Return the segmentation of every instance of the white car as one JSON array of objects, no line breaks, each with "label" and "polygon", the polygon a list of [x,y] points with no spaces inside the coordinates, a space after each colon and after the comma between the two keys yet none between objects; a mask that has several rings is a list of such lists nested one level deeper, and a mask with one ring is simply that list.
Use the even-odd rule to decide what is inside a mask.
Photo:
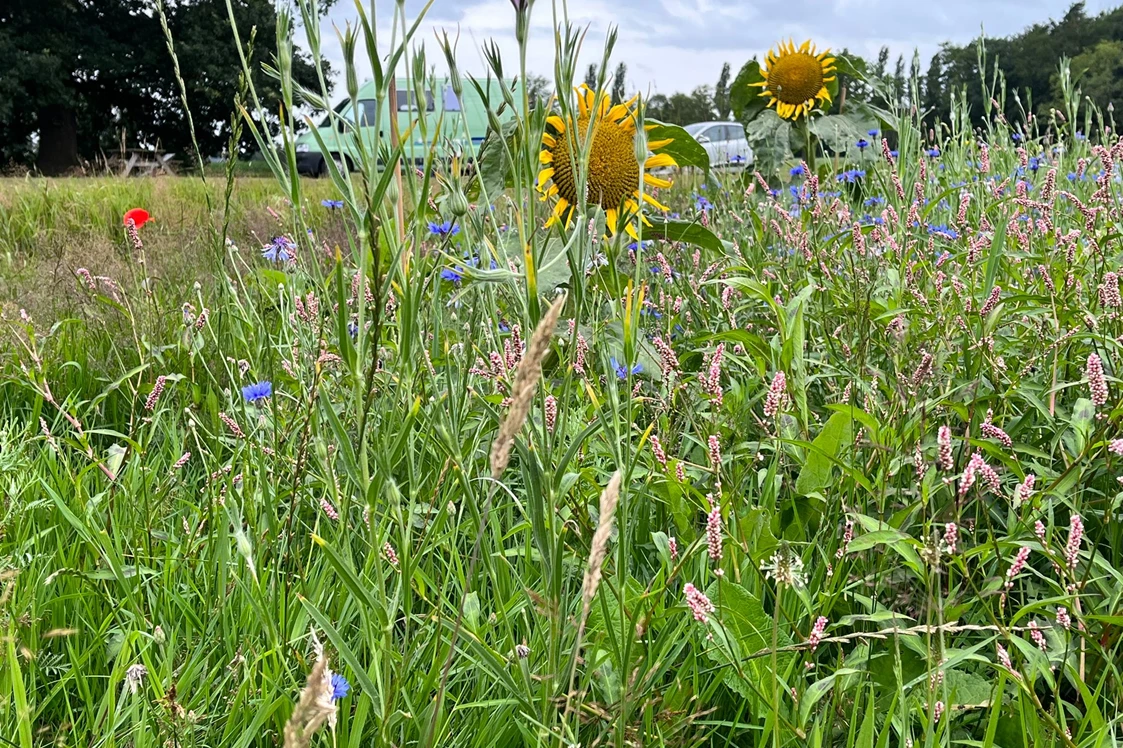
[{"label": "white car", "polygon": [[743,125],[736,122],[704,122],[687,125],[684,129],[704,147],[709,156],[711,168],[743,168],[752,164],[754,159],[753,152],[747,141]]}]

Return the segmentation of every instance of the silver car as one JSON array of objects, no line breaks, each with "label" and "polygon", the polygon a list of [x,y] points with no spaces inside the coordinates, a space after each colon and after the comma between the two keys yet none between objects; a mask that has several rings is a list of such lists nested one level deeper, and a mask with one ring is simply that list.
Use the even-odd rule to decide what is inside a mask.
[{"label": "silver car", "polygon": [[752,164],[754,159],[753,152],[747,141],[743,125],[736,122],[703,122],[687,125],[684,129],[696,139],[705,149],[709,156],[711,168],[743,168]]}]

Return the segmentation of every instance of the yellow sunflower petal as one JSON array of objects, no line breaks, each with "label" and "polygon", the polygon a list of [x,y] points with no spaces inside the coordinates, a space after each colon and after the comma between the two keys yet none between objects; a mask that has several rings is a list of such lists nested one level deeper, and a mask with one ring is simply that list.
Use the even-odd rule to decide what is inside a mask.
[{"label": "yellow sunflower petal", "polygon": [[539,158],[540,164],[549,164],[553,162],[553,156],[552,151],[544,150],[540,152]]},{"label": "yellow sunflower petal", "polygon": [[560,198],[555,205],[551,216],[544,225],[544,227],[548,228],[558,221],[570,206],[564,198]]},{"label": "yellow sunflower petal", "polygon": [[552,177],[555,172],[554,168],[548,167],[540,171],[538,176],[537,185],[538,189],[542,189],[547,181]]},{"label": "yellow sunflower petal", "polygon": [[657,150],[666,146],[675,141],[673,138],[668,138],[666,139],[656,140],[648,142],[648,148],[652,150]]},{"label": "yellow sunflower petal", "polygon": [[645,169],[651,169],[672,166],[676,166],[677,163],[671,154],[656,154],[647,158],[644,164]]},{"label": "yellow sunflower petal", "polygon": [[542,140],[543,144],[551,148],[556,147],[556,139],[551,134],[547,133],[543,133]]},{"label": "yellow sunflower petal", "polygon": [[560,134],[566,132],[566,126],[562,118],[557,115],[550,115],[546,120],[546,124],[554,128],[555,131]]},{"label": "yellow sunflower petal", "polygon": [[671,210],[667,207],[660,203],[648,194],[644,193],[642,196],[644,202],[651,205],[657,209],[663,212],[668,212]]},{"label": "yellow sunflower petal", "polygon": [[672,181],[659,178],[645,172],[644,177],[644,183],[655,188],[668,188],[674,185]]},{"label": "yellow sunflower petal", "polygon": [[609,232],[615,234],[617,229],[618,213],[617,209],[606,210],[606,226]]}]

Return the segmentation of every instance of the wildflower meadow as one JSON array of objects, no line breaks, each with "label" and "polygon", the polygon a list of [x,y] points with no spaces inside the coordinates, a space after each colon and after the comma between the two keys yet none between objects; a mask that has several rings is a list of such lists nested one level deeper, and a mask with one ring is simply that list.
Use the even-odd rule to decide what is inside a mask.
[{"label": "wildflower meadow", "polygon": [[[783,41],[734,81],[731,100],[754,145],[755,161],[719,169],[685,129],[647,117],[644,97],[614,99],[609,72],[617,31],[597,41],[567,21],[563,3],[513,1],[510,21],[521,59],[482,49],[495,81],[525,80],[527,44],[554,44],[556,96],[542,101],[507,83],[485,98],[490,129],[478,152],[460,150],[421,116],[407,137],[374,118],[392,137],[365,139],[361,125],[327,105],[329,128],[352,142],[354,158],[327,160],[323,179],[299,176],[295,140],[305,104],[330,102],[329,92],[293,81],[292,34],[303,33],[316,61],[322,44],[315,0],[296,0],[297,19],[280,12],[273,70],[284,101],[279,118],[247,116],[263,107],[247,71],[233,111],[264,153],[268,178],[205,170],[154,187],[121,180],[0,180],[0,242],[24,255],[84,238],[98,244],[33,294],[9,278],[0,359],[0,745],[129,747],[374,746],[942,746],[1107,748],[1123,733],[1123,396],[1123,146],[1111,114],[1088,103],[1062,67],[1066,107],[1009,120],[1001,77],[984,77],[986,126],[973,126],[964,97],[953,96],[946,122],[896,104],[826,114],[843,74],[878,87],[878,78],[820,44]],[[454,93],[491,90],[456,64],[479,51],[445,34],[423,44],[400,2],[340,30],[343,94],[357,102],[359,60],[370,67],[380,101],[406,76],[422,101],[436,56]],[[602,75],[592,86],[575,79],[576,59],[597,45]],[[240,51],[253,42],[250,28],[233,28]]]}]

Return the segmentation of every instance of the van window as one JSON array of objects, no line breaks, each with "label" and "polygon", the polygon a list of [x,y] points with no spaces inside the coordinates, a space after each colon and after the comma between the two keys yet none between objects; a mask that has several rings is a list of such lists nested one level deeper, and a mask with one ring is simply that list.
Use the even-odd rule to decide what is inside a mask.
[{"label": "van window", "polygon": [[[399,112],[413,111],[417,111],[417,102],[415,92],[403,89],[397,89],[397,107]],[[432,92],[427,90],[425,93],[426,101],[426,111],[435,111],[435,101]]]},{"label": "van window", "polygon": [[442,109],[447,112],[456,112],[461,111],[460,103],[451,85],[447,85],[444,90],[443,95]]},{"label": "van window", "polygon": [[359,101],[361,109],[361,115],[360,126],[365,127],[373,127],[377,119],[378,101],[371,99]]}]

